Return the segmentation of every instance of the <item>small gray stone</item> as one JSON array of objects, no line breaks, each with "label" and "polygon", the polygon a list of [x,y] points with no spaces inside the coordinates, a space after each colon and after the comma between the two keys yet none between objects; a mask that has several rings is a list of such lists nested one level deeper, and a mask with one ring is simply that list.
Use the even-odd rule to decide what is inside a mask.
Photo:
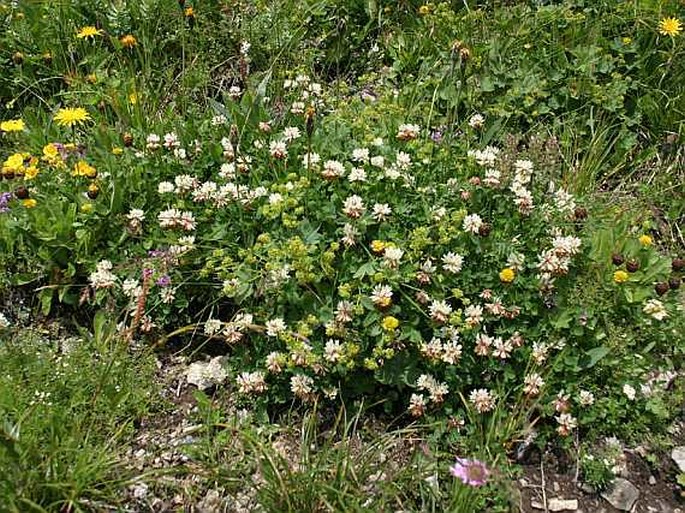
[{"label": "small gray stone", "polygon": [[623,478],[616,478],[612,486],[609,490],[602,492],[601,496],[610,503],[613,507],[622,511],[630,511],[632,507],[639,497],[640,492],[631,482]]},{"label": "small gray stone", "polygon": [[672,451],[671,456],[673,460],[676,464],[681,472],[685,472],[685,446],[677,446]]},{"label": "small gray stone", "polygon": [[553,482],[553,488],[554,492],[559,492],[561,487],[560,486],[558,482]]},{"label": "small gray stone", "polygon": [[[574,511],[578,510],[578,501],[575,499],[566,499],[552,498],[547,501],[547,511],[551,512]],[[532,501],[530,506],[534,509],[545,509],[544,504],[537,501]]]},{"label": "small gray stone", "polygon": [[650,475],[649,480],[648,480],[650,485],[652,485],[652,486],[657,484],[657,480],[654,476]]}]

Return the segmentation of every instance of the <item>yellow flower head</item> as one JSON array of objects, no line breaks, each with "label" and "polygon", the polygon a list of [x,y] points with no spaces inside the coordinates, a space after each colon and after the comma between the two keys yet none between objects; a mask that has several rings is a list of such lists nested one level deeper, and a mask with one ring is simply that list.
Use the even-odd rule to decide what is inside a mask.
[{"label": "yellow flower head", "polygon": [[94,167],[84,161],[80,161],[76,163],[72,172],[72,176],[84,176],[89,178],[93,178],[97,176],[97,173]]},{"label": "yellow flower head", "polygon": [[123,149],[120,147],[113,147],[112,150],[112,154],[117,155],[117,156],[122,154],[123,153]]},{"label": "yellow flower head", "polygon": [[653,240],[651,236],[644,234],[639,237],[639,241],[642,246],[645,247],[651,246],[653,244]]},{"label": "yellow flower head", "polygon": [[184,10],[184,15],[189,18],[191,18],[195,16],[195,12],[193,7],[191,5]]},{"label": "yellow flower head", "polygon": [[10,120],[4,121],[0,123],[0,131],[5,132],[16,132],[24,130],[25,126],[23,120],[19,119]]},{"label": "yellow flower head", "polygon": [[426,15],[430,13],[430,6],[426,4],[420,6],[418,11],[420,15]]},{"label": "yellow flower head", "polygon": [[132,48],[136,46],[137,45],[137,41],[135,37],[131,34],[127,34],[120,38],[120,42],[124,48]]},{"label": "yellow flower head", "polygon": [[138,102],[138,96],[136,92],[133,92],[128,95],[128,100],[131,105],[136,105]]},{"label": "yellow flower head", "polygon": [[94,207],[92,203],[84,203],[80,208],[81,212],[86,213],[86,214],[92,212]]},{"label": "yellow flower head", "polygon": [[68,126],[70,127],[84,122],[92,118],[84,108],[78,108],[60,108],[54,118],[54,120],[61,126]]},{"label": "yellow flower head", "polygon": [[399,320],[396,318],[392,316],[385,316],[382,322],[382,328],[387,331],[392,331],[399,327]]},{"label": "yellow flower head", "polygon": [[90,84],[96,84],[98,80],[97,74],[95,73],[91,73],[86,76],[86,81]]},{"label": "yellow flower head", "polygon": [[615,283],[622,283],[626,282],[629,278],[629,276],[627,272],[622,270],[616,270],[613,275],[613,279]]},{"label": "yellow flower head", "polygon": [[514,281],[516,275],[515,270],[509,267],[506,268],[500,271],[499,276],[500,280],[505,283],[510,283]]},{"label": "yellow flower head", "polygon": [[371,243],[371,248],[373,252],[379,254],[383,252],[387,246],[385,242],[380,240],[373,240]]},{"label": "yellow flower head", "polygon": [[39,171],[39,169],[34,165],[33,165],[26,168],[24,174],[24,179],[27,180],[33,180],[38,175]]},{"label": "yellow flower head", "polygon": [[22,204],[23,206],[28,209],[29,208],[33,208],[37,205],[37,201],[33,198],[23,199]]},{"label": "yellow flower head", "polygon": [[96,36],[99,36],[103,34],[103,31],[93,26],[83,26],[77,33],[76,37],[80,39],[92,39]]},{"label": "yellow flower head", "polygon": [[21,168],[23,168],[25,155],[20,153],[15,153],[7,158],[4,162],[2,168],[4,174],[10,172],[15,173]]},{"label": "yellow flower head", "polygon": [[661,35],[674,37],[680,34],[682,30],[682,24],[678,18],[672,17],[668,17],[661,20],[658,27],[658,31]]}]

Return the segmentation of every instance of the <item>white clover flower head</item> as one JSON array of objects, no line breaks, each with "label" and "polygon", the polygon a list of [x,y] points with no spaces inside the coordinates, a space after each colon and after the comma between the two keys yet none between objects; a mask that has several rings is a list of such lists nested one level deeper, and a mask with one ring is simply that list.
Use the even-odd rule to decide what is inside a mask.
[{"label": "white clover flower head", "polygon": [[474,234],[478,234],[480,229],[483,225],[483,221],[481,217],[477,214],[471,214],[464,217],[462,228],[463,226],[464,231],[469,232]]},{"label": "white clover flower head", "polygon": [[276,318],[266,322],[266,335],[269,337],[278,337],[279,333],[284,332],[287,328],[286,324],[282,318]]},{"label": "white clover flower head", "polygon": [[482,389],[476,389],[471,392],[469,396],[469,400],[475,409],[479,413],[486,413],[494,409],[495,405],[495,399],[493,395],[489,390],[481,388]]},{"label": "white clover flower head", "polygon": [[452,252],[449,252],[442,256],[443,268],[444,270],[450,273],[457,274],[462,270],[464,260],[463,256]]}]

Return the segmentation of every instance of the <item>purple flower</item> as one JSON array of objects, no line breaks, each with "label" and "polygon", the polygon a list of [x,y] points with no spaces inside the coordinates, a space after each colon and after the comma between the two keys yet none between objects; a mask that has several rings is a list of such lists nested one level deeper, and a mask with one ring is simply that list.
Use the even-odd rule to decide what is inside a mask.
[{"label": "purple flower", "polygon": [[156,284],[161,287],[168,287],[171,283],[171,278],[167,275],[163,275],[157,279]]},{"label": "purple flower", "polygon": [[9,205],[8,204],[12,197],[12,194],[8,192],[3,192],[5,193],[0,193],[0,213],[4,213],[9,211],[10,209]]},{"label": "purple flower", "polygon": [[443,134],[441,130],[437,129],[438,130],[434,130],[431,134],[431,138],[434,143],[439,144],[442,142],[443,138]]},{"label": "purple flower", "polygon": [[490,474],[489,470],[483,462],[476,460],[472,460],[461,458],[457,458],[455,465],[449,468],[452,475],[462,480],[463,483],[467,485],[476,487],[484,485],[487,481]]},{"label": "purple flower", "polygon": [[144,268],[143,271],[143,278],[145,279],[149,279],[154,273],[154,269],[148,268]]}]

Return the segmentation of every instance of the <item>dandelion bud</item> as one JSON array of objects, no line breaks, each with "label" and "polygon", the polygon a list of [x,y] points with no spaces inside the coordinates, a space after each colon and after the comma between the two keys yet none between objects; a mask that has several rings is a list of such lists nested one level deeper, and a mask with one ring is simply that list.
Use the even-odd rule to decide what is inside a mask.
[{"label": "dandelion bud", "polygon": [[612,256],[612,262],[615,266],[619,266],[623,264],[625,260],[623,256],[615,252]]},{"label": "dandelion bud", "polygon": [[681,258],[674,258],[672,262],[672,268],[674,272],[683,271],[681,270],[685,269],[685,259]]},{"label": "dandelion bud", "polygon": [[459,50],[459,55],[462,62],[465,63],[470,59],[471,55],[471,53],[469,49],[464,47]]},{"label": "dandelion bud", "polygon": [[632,259],[627,262],[626,267],[627,271],[631,273],[634,273],[638,271],[640,267],[640,265],[638,261],[634,259]]},{"label": "dandelion bud", "polygon": [[131,147],[133,144],[133,138],[132,134],[128,133],[124,133],[123,138],[123,142],[125,147]]},{"label": "dandelion bud", "polygon": [[29,198],[29,191],[26,187],[22,186],[20,186],[15,190],[14,194],[16,198],[21,199],[25,199]]},{"label": "dandelion bud", "polygon": [[305,114],[306,126],[306,130],[308,137],[311,137],[314,129],[314,125],[315,111],[314,107],[311,106],[307,108]]},{"label": "dandelion bud", "polygon": [[52,63],[53,59],[52,54],[49,52],[47,52],[42,55],[42,58],[45,64],[49,65]]},{"label": "dandelion bud", "polygon": [[580,221],[584,220],[588,217],[588,213],[586,208],[581,207],[577,207],[574,212],[574,217],[576,221]]},{"label": "dandelion bud", "polygon": [[15,52],[17,53],[14,53],[12,59],[15,65],[21,65],[24,61],[24,54],[20,52]]},{"label": "dandelion bud", "polygon": [[657,295],[662,296],[668,291],[670,287],[668,282],[660,282],[655,285],[655,290],[657,294]]}]

